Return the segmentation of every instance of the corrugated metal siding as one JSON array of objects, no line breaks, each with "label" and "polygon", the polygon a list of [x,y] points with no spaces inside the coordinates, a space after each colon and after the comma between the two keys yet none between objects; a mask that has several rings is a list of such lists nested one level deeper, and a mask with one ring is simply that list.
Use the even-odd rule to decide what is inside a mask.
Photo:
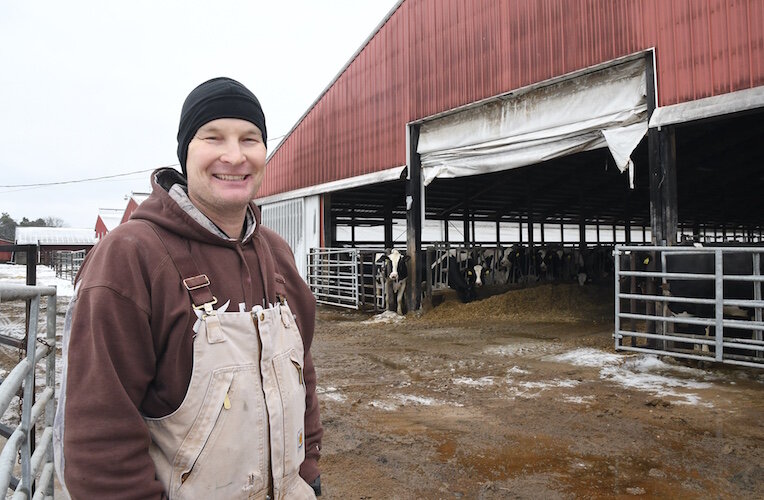
[{"label": "corrugated metal siding", "polygon": [[764,85],[764,0],[409,0],[403,3],[321,98],[269,160],[266,177],[258,196],[265,196],[394,167],[405,164],[405,123],[439,112],[656,46],[659,105],[667,105]]}]

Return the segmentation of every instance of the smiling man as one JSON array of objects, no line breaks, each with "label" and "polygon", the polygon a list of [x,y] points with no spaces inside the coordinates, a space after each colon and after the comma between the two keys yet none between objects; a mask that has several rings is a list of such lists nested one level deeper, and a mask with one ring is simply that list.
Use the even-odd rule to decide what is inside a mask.
[{"label": "smiling man", "polygon": [[178,135],[178,154],[183,175],[172,169],[159,169],[152,174],[153,193],[126,222],[107,235],[87,258],[78,275],[65,326],[63,349],[65,367],[57,411],[54,439],[58,477],[73,499],[248,498],[313,498],[321,492],[318,462],[323,431],[319,417],[315,371],[310,353],[315,317],[315,300],[296,269],[290,248],[282,238],[260,224],[259,210],[252,202],[265,172],[267,129],[259,101],[246,87],[229,78],[216,78],[200,85],[189,94],[183,106]]}]

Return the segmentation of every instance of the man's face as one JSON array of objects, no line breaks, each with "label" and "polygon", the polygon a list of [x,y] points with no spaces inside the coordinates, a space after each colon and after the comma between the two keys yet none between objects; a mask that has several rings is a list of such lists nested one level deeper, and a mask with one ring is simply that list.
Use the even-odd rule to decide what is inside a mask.
[{"label": "man's face", "polygon": [[192,202],[206,215],[214,220],[242,213],[249,201],[253,199],[262,182],[265,169],[266,150],[261,131],[253,124],[245,120],[229,118],[223,118],[208,122],[199,129],[189,144],[186,164],[189,196]]}]

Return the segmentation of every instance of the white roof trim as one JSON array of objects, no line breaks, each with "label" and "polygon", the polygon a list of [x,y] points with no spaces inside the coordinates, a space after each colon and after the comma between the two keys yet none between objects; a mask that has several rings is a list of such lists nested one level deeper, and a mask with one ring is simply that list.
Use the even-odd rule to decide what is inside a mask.
[{"label": "white roof trim", "polygon": [[90,228],[69,228],[47,227],[16,227],[15,240],[16,244],[21,245],[29,244],[42,246],[47,245],[55,246],[78,245],[91,246],[95,244],[96,240],[94,230]]},{"label": "white roof trim", "polygon": [[337,191],[378,183],[396,180],[400,179],[406,165],[349,178],[333,181],[326,183],[259,198],[254,200],[257,205],[265,205],[281,201]]},{"label": "white roof trim", "polygon": [[653,128],[688,122],[728,114],[764,107],[764,86],[742,90],[729,93],[656,108],[649,121],[649,127]]}]

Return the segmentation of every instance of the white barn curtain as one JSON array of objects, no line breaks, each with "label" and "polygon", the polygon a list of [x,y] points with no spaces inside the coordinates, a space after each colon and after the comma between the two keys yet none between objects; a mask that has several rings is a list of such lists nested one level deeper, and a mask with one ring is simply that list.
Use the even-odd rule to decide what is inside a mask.
[{"label": "white barn curtain", "polygon": [[481,105],[423,123],[421,127],[417,151],[420,155],[425,187],[436,178],[452,178],[501,171],[533,164],[579,152],[608,147],[619,169],[630,173],[630,182],[633,188],[633,164],[630,156],[647,131],[645,61],[640,59],[493,100]]}]

